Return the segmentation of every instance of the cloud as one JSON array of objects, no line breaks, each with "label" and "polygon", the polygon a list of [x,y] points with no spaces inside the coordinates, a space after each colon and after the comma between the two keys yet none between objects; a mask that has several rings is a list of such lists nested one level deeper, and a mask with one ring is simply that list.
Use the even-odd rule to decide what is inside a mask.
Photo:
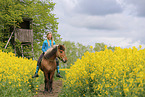
[{"label": "cloud", "polygon": [[145,5],[145,0],[118,0],[118,2],[122,5],[122,9],[123,7],[127,13],[128,11],[128,14],[136,15],[141,17],[145,17],[145,8],[144,3]]},{"label": "cloud", "polygon": [[[143,29],[144,27],[145,19],[143,18],[137,18],[132,16],[128,16],[121,14],[112,14],[114,15],[98,16],[93,16],[81,15],[77,15],[73,17],[67,18],[68,24],[74,26],[72,27],[81,28],[85,28],[90,30],[90,34],[91,32],[92,31],[97,32],[99,30],[101,32],[105,31],[104,32],[103,34],[105,34],[110,33],[111,35],[114,34],[118,36],[122,36],[124,35],[128,37],[132,36],[134,37],[141,36],[145,35],[145,29]],[[138,34],[138,32],[140,33],[142,34]]]},{"label": "cloud", "polygon": [[132,21],[129,19],[131,17],[126,17],[122,15],[118,14],[109,15],[103,16],[99,16],[83,15],[77,15],[76,13],[76,16],[68,18],[68,23],[70,23],[70,25],[77,27],[82,27],[90,29],[103,30],[119,30],[126,29],[125,23],[126,24],[127,24],[126,22],[126,18],[128,18],[128,21]]},{"label": "cloud", "polygon": [[[104,42],[106,44],[113,46],[130,47],[134,45],[136,46],[145,44],[145,40],[144,35],[145,37],[145,31],[144,27],[145,23],[145,19],[143,16],[144,11],[143,13],[142,11],[144,7],[143,5],[142,7],[141,1],[143,4],[143,0],[141,0],[136,4],[136,0],[53,0],[57,2],[56,3],[55,11],[54,11],[59,18],[58,22],[59,22],[58,32],[63,40],[67,40],[77,42],[75,43],[79,42],[85,45],[93,45],[96,43]],[[141,18],[141,14],[142,12],[142,16]],[[139,15],[140,12],[140,17]]]},{"label": "cloud", "polygon": [[116,1],[117,0],[80,0],[79,2],[74,9],[75,12],[83,14],[94,15],[106,15],[111,14],[118,13],[122,12],[122,9]]}]

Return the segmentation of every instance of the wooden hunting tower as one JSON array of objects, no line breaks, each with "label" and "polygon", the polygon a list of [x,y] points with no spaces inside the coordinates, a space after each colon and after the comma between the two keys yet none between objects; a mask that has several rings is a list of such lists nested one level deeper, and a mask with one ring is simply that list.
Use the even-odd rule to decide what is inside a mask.
[{"label": "wooden hunting tower", "polygon": [[[33,57],[34,60],[33,47],[33,30],[32,23],[32,19],[28,18],[23,18],[23,22],[21,23],[20,24],[20,28],[16,28],[14,34],[14,38],[15,42],[16,40],[20,40],[18,41],[21,42],[21,47],[22,57],[29,57],[27,58],[32,57]],[[31,52],[24,52],[26,48],[29,49],[31,49]],[[23,56],[28,54],[30,53],[33,55],[31,56]],[[15,54],[16,52],[16,47],[15,49]]]}]

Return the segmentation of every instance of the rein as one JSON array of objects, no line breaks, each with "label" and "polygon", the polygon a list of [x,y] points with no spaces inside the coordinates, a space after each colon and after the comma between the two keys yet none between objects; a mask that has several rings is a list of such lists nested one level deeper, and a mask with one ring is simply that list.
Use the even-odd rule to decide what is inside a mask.
[{"label": "rein", "polygon": [[62,60],[63,58],[60,57],[60,54],[58,49],[58,45],[54,47],[53,46],[52,51],[49,52],[51,53],[44,55],[44,58],[49,60],[50,61],[54,61],[56,59],[52,60],[49,59],[53,53],[53,51],[56,50],[54,53],[56,53],[57,57]]},{"label": "rein", "polygon": [[60,54],[58,52],[58,46],[56,46],[57,50],[57,54],[59,58],[60,56]]},{"label": "rein", "polygon": [[[57,51],[56,52],[59,58],[60,58],[60,53],[58,51],[58,46],[56,46]],[[48,59],[49,61],[54,62],[55,60],[56,59],[52,60]]]}]

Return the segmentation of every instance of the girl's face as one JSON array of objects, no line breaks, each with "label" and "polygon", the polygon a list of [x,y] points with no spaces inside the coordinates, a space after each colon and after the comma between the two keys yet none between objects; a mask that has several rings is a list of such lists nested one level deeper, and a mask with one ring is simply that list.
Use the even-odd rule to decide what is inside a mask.
[{"label": "girl's face", "polygon": [[47,37],[50,41],[52,37],[52,34],[48,34]]}]

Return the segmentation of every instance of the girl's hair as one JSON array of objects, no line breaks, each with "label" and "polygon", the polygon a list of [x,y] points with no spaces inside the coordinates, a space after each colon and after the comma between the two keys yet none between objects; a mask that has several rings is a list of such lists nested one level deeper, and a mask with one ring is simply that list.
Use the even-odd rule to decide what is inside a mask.
[{"label": "girl's hair", "polygon": [[[51,32],[48,32],[47,35],[48,36],[50,33],[52,37],[51,38],[51,47],[53,47],[53,37]],[[50,43],[47,37],[48,47],[49,45],[50,47]]]}]

